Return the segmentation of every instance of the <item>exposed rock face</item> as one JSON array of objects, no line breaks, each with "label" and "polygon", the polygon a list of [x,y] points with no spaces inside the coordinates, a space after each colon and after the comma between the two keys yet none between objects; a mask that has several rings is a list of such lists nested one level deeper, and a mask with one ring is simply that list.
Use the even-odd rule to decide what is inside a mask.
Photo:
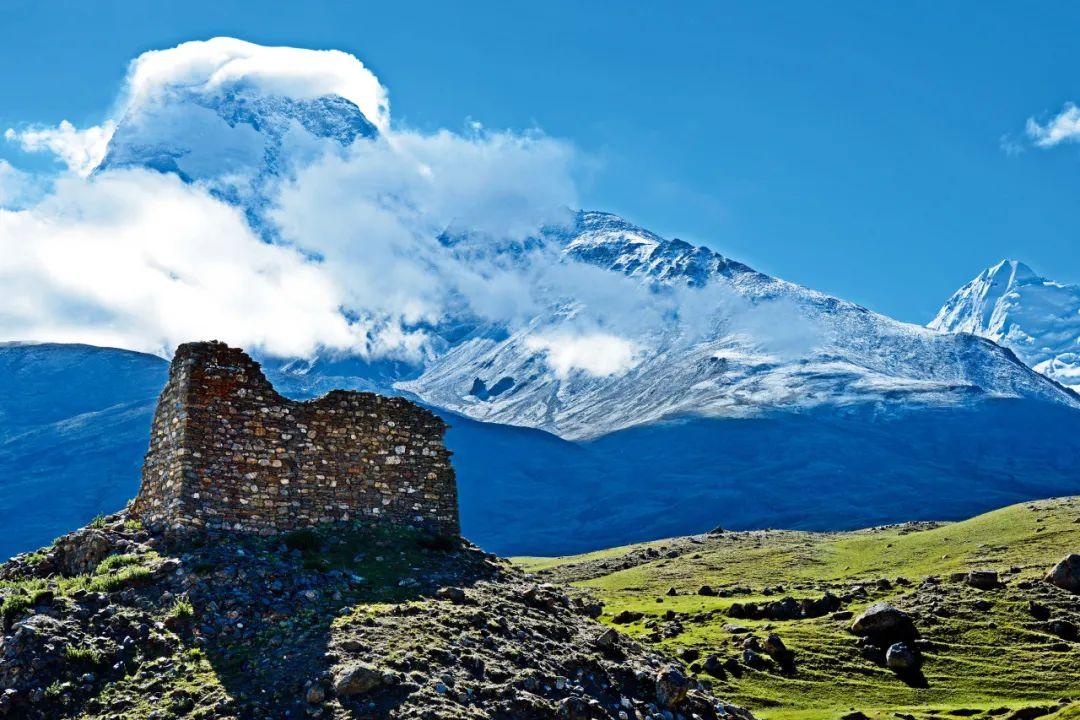
[{"label": "exposed rock face", "polygon": [[286,530],[357,519],[378,519],[452,536],[459,533],[455,475],[442,439],[447,426],[438,417],[405,399],[358,392],[335,391],[310,402],[294,402],[279,395],[264,376],[258,364],[240,350],[215,342],[183,344],[178,348],[154,418],[150,448],[144,464],[142,485],[132,511],[149,526],[174,529],[200,528],[269,534]]}]

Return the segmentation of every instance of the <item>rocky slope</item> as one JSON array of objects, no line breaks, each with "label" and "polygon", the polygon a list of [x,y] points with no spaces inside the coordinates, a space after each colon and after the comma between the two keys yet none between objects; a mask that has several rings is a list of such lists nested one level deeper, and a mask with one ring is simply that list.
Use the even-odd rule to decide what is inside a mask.
[{"label": "rocky slope", "polygon": [[299,531],[279,538],[164,538],[147,534],[136,521],[118,515],[104,518],[36,553],[20,556],[0,567],[0,592],[4,634],[0,646],[0,715],[16,718],[237,718],[319,717],[324,718],[753,718],[709,693],[710,682],[691,678],[665,656],[594,622],[602,607],[590,600],[535,581],[518,570],[464,542],[433,538],[386,526],[362,526],[330,532]]},{"label": "rocky slope", "polygon": [[563,558],[521,558],[517,563],[550,582],[571,583],[606,604],[601,620],[651,646],[680,656],[687,672],[714,679],[714,689],[764,718],[909,718],[963,717],[995,718],[1076,717],[1080,710],[1080,554],[1080,498],[1072,497],[1013,506],[958,523],[911,523],[846,533],[806,533],[786,531],[715,532]]},{"label": "rocky slope", "polygon": [[1057,283],[1040,276],[1025,264],[1014,260],[1005,260],[985,270],[955,293],[942,307],[928,327],[949,332],[969,333],[987,338],[1014,351],[1020,359],[1039,372],[1075,389],[1080,388],[1080,286]]}]

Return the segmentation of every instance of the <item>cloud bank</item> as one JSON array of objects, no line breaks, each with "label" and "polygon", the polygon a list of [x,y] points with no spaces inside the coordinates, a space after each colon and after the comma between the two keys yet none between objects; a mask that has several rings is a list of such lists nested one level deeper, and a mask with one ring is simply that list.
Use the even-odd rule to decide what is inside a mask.
[{"label": "cloud bank", "polygon": [[[34,126],[8,130],[5,138],[29,152],[51,152],[68,167],[43,202],[32,204],[34,179],[5,163],[0,171],[0,253],[15,260],[0,267],[0,291],[12,299],[0,311],[0,338],[87,342],[168,354],[177,342],[210,336],[281,355],[309,355],[320,348],[418,361],[433,350],[430,329],[456,313],[504,323],[536,307],[522,263],[508,263],[502,252],[520,246],[544,227],[565,221],[576,200],[573,148],[536,132],[419,132],[391,126],[386,90],[358,59],[341,52],[261,47],[227,37],[146,53],[132,62],[113,117],[98,127],[79,130],[66,121],[53,129]],[[285,115],[277,139],[296,162],[283,167],[263,168],[266,141],[238,159],[237,148],[259,132],[249,117],[214,114],[215,102],[226,93],[242,93],[254,102],[231,112],[274,112],[281,96],[291,102],[336,94],[355,104],[380,130],[376,138],[360,138],[347,147],[320,139],[301,120]],[[119,127],[149,119],[169,118],[168,138],[201,143],[127,148],[153,169],[196,154],[212,181],[138,168],[95,172]],[[266,183],[264,203],[255,219],[272,226],[272,243],[248,226],[253,216],[220,192],[219,178],[239,173]],[[314,117],[332,127],[339,117]],[[453,244],[445,237],[463,231]]]},{"label": "cloud bank", "polygon": [[[386,90],[358,59],[340,52],[261,47],[225,37],[146,53],[132,62],[113,117],[98,127],[79,130],[66,122],[52,129],[31,126],[8,131],[7,138],[27,151],[52,152],[69,170],[45,181],[0,163],[0,230],[0,292],[8,299],[0,308],[0,339],[91,343],[169,355],[179,342],[210,337],[282,357],[309,357],[322,351],[422,364],[466,332],[527,334],[525,345],[556,376],[612,377],[629,371],[656,349],[656,339],[674,327],[680,343],[697,342],[723,332],[770,338],[777,318],[723,288],[656,290],[615,272],[568,260],[546,233],[571,221],[578,159],[574,147],[536,131],[492,133],[473,123],[466,131],[421,132],[391,123]],[[353,134],[356,108],[378,128],[376,133]]]}]

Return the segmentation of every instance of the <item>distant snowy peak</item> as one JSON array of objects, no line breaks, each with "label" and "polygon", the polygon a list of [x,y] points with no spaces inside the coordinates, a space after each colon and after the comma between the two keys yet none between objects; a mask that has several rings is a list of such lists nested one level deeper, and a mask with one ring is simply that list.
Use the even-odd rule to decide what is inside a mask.
[{"label": "distant snowy peak", "polygon": [[944,305],[928,326],[933,329],[949,332],[966,332],[985,337],[1012,350],[1024,362],[1038,371],[1076,390],[1080,390],[1080,286],[1060,284],[1039,276],[1027,265],[1015,260],[1004,260],[996,265],[985,270],[955,293]]},{"label": "distant snowy peak", "polygon": [[727,259],[709,248],[692,245],[678,239],[667,240],[633,224],[614,214],[594,211],[579,212],[574,227],[564,235],[565,252],[570,258],[633,276],[644,276],[664,282],[684,282],[693,287],[702,287],[714,276],[755,271],[747,266]]},{"label": "distant snowy peak", "polygon": [[121,168],[141,167],[176,174],[186,182],[201,182],[228,202],[256,208],[264,202],[269,184],[329,148],[348,146],[359,138],[374,138],[379,131],[353,102],[337,95],[303,99],[233,90],[209,93],[178,88],[153,101],[131,108],[118,124],[98,172]]}]

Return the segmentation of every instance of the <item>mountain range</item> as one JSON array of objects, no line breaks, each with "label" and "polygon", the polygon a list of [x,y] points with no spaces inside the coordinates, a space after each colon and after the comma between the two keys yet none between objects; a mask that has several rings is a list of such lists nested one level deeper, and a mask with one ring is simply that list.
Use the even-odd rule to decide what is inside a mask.
[{"label": "mountain range", "polygon": [[[851,303],[761,273],[710,249],[657,235],[609,212],[575,212],[568,223],[548,228],[523,245],[499,250],[501,263],[527,263],[534,247],[555,258],[555,263],[626,298],[617,334],[602,327],[581,335],[582,310],[593,287],[543,294],[543,306],[523,321],[509,324],[463,312],[429,328],[433,349],[419,361],[363,358],[324,350],[304,358],[261,356],[269,378],[287,395],[310,398],[335,386],[405,394],[447,417],[459,476],[464,534],[485,547],[504,554],[555,554],[724,526],[841,529],[904,520],[955,518],[1030,498],[1078,491],[1080,397],[1064,384],[1076,378],[1079,290],[1046,282],[1019,263],[1002,263],[958,291],[928,328],[902,323]],[[14,518],[21,531],[6,534],[0,553],[33,548],[100,512],[113,511],[134,492],[154,401],[167,371],[162,358],[106,348],[12,343],[0,349],[0,467],[5,517]],[[98,173],[134,166],[174,174],[241,208],[267,243],[277,241],[268,210],[275,186],[311,157],[379,136],[357,106],[338,95],[299,100],[283,96],[185,93],[152,113],[121,119]],[[477,247],[465,233],[442,239],[456,260],[467,263]]]}]

